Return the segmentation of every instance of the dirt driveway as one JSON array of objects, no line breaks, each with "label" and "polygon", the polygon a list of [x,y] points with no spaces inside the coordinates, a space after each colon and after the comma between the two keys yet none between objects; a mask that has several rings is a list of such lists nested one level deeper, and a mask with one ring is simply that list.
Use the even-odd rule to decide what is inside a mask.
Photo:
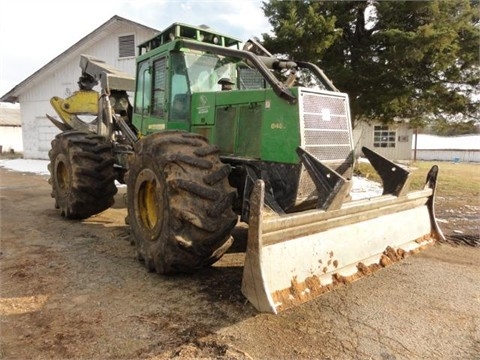
[{"label": "dirt driveway", "polygon": [[1,234],[0,268],[1,272],[0,305],[0,359],[71,358],[94,359],[155,359],[176,358],[259,359],[480,359],[480,248],[475,246],[439,244],[358,282],[345,286],[314,301],[277,315],[258,314],[240,293],[245,235],[245,228],[239,227],[235,233],[236,247],[213,267],[193,276],[165,277],[150,273],[136,260],[124,220],[126,213],[120,192],[115,207],[84,222],[63,220],[54,208],[46,176],[19,173],[0,168]]}]

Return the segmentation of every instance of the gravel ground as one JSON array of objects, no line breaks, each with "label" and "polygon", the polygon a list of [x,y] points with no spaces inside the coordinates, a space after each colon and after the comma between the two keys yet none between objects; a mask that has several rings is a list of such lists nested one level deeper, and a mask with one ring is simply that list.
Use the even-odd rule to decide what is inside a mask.
[{"label": "gravel ground", "polygon": [[258,314],[240,293],[246,227],[236,228],[234,248],[215,266],[191,276],[166,277],[148,273],[136,259],[124,221],[126,213],[120,189],[115,207],[84,221],[69,221],[62,219],[54,208],[46,176],[9,171],[0,167],[1,235],[0,272],[0,359],[177,359],[200,358],[233,359],[480,359],[480,250],[478,238],[478,204],[464,202],[453,211],[449,199],[439,199],[437,208],[448,242],[440,243],[357,282],[342,287],[315,300],[277,315]]}]

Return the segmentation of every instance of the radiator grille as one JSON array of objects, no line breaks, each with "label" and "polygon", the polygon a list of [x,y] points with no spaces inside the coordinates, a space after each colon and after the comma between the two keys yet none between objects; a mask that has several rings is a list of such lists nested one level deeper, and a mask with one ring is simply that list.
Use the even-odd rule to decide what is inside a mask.
[{"label": "radiator grille", "polygon": [[346,95],[339,93],[339,94],[313,93],[314,92],[300,91],[300,98],[302,103],[300,109],[301,112],[300,117],[303,122],[303,131],[302,146],[307,151],[313,155],[320,161],[338,161],[343,162],[348,156],[352,149],[352,138],[350,128],[350,121],[348,109],[348,103]]},{"label": "radiator grille", "polygon": [[[302,147],[320,161],[330,166],[335,169],[346,160],[353,149],[353,143],[350,120],[347,94],[335,93],[314,92],[310,90],[303,89],[299,89],[300,109],[300,115],[302,131]],[[315,186],[303,165],[302,167],[297,196],[297,205],[308,199],[315,198],[317,194]]]}]

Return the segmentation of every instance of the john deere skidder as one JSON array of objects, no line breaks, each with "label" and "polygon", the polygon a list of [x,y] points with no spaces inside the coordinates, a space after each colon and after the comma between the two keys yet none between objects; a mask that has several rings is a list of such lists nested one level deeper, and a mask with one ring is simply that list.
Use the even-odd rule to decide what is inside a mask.
[{"label": "john deere skidder", "polygon": [[[127,184],[128,221],[139,257],[149,270],[164,274],[195,271],[218,260],[232,244],[231,232],[239,219],[249,225],[242,291],[256,309],[274,313],[311,299],[341,283],[350,281],[397,260],[443,236],[435,220],[433,207],[437,167],[430,169],[424,191],[408,192],[409,172],[364,147],[363,152],[383,180],[383,196],[349,202],[354,155],[348,95],[339,92],[319,68],[311,63],[276,58],[254,40],[248,40],[240,50],[240,40],[204,28],[175,23],[160,34],[140,45],[135,79],[90,56],[81,56],[79,90],[67,99],[53,98],[51,102],[60,119],[48,117],[62,132],[51,142],[50,164],[52,195],[63,217],[82,219],[106,210],[113,204],[117,181]],[[133,105],[129,101],[129,92],[135,92]],[[89,122],[84,115],[95,115]]]}]

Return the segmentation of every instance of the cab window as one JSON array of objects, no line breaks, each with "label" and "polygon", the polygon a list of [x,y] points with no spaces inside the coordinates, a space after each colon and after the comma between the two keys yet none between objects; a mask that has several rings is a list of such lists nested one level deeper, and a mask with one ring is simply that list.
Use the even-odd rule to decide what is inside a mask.
[{"label": "cab window", "polygon": [[135,113],[144,114],[149,114],[150,112],[151,91],[152,83],[150,68],[147,60],[146,62],[141,63],[138,68],[137,83],[135,101],[135,107],[134,109]]},{"label": "cab window", "polygon": [[172,63],[171,67],[173,70],[171,81],[170,104],[170,121],[188,121],[190,118],[190,94],[187,75],[184,58],[182,53],[172,53],[171,59]]},{"label": "cab window", "polygon": [[153,62],[153,100],[152,115],[164,117],[165,100],[166,88],[166,58],[164,57],[159,59],[158,59]]}]

